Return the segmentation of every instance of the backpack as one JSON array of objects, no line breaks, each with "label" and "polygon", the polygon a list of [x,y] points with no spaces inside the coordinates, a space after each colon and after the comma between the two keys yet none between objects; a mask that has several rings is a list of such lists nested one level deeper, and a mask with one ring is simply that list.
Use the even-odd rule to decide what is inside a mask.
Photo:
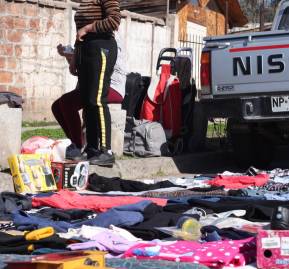
[{"label": "backpack", "polygon": [[165,133],[163,128],[161,124],[157,122],[152,122],[145,120],[137,120],[132,117],[128,117],[127,119],[124,138],[124,153],[130,155],[135,155],[141,157],[150,157],[163,156],[168,155],[169,152]]},{"label": "backpack", "polygon": [[[147,88],[146,83],[147,85],[147,79],[146,77],[142,77],[139,73],[129,73],[127,76],[125,90],[125,95],[124,99],[122,103],[122,109],[126,110],[127,112],[127,116],[132,117],[139,118],[140,111],[139,107],[141,106],[143,100],[146,93]],[[148,85],[150,82],[149,80]]]}]

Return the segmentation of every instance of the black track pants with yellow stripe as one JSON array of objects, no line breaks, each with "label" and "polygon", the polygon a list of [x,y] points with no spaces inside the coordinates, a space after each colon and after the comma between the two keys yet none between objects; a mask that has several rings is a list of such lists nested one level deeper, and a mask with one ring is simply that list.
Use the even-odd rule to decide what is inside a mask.
[{"label": "black track pants with yellow stripe", "polygon": [[94,149],[104,149],[111,150],[111,118],[107,103],[107,99],[111,77],[117,56],[117,45],[114,38],[110,38],[106,39],[84,40],[77,48],[77,64],[79,84],[81,93],[82,103],[83,101],[86,128],[87,148]]}]

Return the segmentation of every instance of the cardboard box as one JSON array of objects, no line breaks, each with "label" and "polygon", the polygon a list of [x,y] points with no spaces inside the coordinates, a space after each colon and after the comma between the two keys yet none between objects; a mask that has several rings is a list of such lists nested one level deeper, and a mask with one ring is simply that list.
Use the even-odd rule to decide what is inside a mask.
[{"label": "cardboard box", "polygon": [[77,190],[81,190],[86,189],[89,173],[89,162],[82,162],[66,161],[64,162],[52,162],[51,164],[52,172],[54,176],[58,190],[64,189]]},{"label": "cardboard box", "polygon": [[289,268],[289,230],[262,230],[258,232],[257,241],[257,267],[263,269],[287,268]]},{"label": "cardboard box", "polygon": [[50,159],[48,154],[21,154],[19,155],[13,155],[7,159],[8,161],[13,179],[14,186],[17,193],[34,193],[53,191],[57,190],[57,188],[52,174],[51,167]]}]

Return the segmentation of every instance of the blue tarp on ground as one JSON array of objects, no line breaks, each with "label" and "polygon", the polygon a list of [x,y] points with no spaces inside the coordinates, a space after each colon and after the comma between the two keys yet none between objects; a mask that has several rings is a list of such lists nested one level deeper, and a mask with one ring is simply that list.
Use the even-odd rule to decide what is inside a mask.
[{"label": "blue tarp on ground", "polygon": [[[190,263],[180,263],[165,261],[140,260],[132,259],[107,259],[105,264],[109,267],[121,268],[132,269],[165,269],[163,268],[170,269],[207,269],[207,267],[196,264]],[[0,255],[0,269],[4,269],[5,265],[4,261],[13,261],[17,260],[26,261],[32,256],[24,255]]]}]

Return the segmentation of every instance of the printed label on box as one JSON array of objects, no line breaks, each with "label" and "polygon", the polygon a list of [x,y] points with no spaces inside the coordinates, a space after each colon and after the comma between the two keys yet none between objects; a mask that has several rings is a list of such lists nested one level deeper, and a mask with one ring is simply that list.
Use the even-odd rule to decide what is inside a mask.
[{"label": "printed label on box", "polygon": [[281,253],[280,251],[281,255],[282,256],[289,256],[289,249],[281,249]]},{"label": "printed label on box", "polygon": [[282,237],[281,240],[281,249],[284,249],[289,250],[289,237]]},{"label": "printed label on box", "polygon": [[52,170],[57,184],[58,190],[65,189],[77,190],[81,190],[86,189],[89,173],[89,163],[87,162],[76,162],[68,161],[66,162],[52,162]]},{"label": "printed label on box", "polygon": [[287,259],[276,259],[276,265],[285,265],[285,266],[289,264],[289,260]]},{"label": "printed label on box", "polygon": [[270,238],[262,238],[261,240],[262,248],[267,249],[280,248],[281,244],[280,241],[280,237],[272,237]]},{"label": "printed label on box", "polygon": [[53,175],[51,169],[51,165],[49,155],[45,154],[22,154],[18,155],[13,155],[8,158],[8,161],[13,179],[16,193],[31,193],[33,194],[41,192],[53,191],[57,189]]}]

